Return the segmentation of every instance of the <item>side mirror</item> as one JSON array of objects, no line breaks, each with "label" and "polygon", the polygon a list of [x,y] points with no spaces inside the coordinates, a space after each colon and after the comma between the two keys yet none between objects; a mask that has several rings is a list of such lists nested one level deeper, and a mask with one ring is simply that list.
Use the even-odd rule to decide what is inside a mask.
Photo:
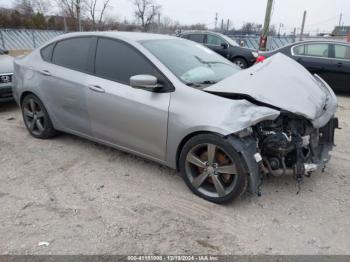
[{"label": "side mirror", "polygon": [[223,49],[228,49],[229,45],[226,43],[222,43],[221,46]]},{"label": "side mirror", "polygon": [[162,86],[158,84],[158,79],[155,77],[151,75],[136,75],[131,77],[130,78],[130,85],[135,88],[142,89],[153,92],[158,90],[158,89]]}]

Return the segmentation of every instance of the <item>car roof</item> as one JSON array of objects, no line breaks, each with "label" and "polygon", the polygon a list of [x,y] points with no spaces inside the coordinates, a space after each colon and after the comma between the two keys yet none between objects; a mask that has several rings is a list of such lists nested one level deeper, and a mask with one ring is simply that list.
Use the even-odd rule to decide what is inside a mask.
[{"label": "car roof", "polygon": [[179,38],[167,35],[155,34],[151,33],[131,32],[109,31],[103,31],[99,32],[77,32],[64,34],[54,40],[60,40],[73,37],[88,36],[101,36],[108,37],[130,41],[139,42],[137,41],[156,40],[177,39]]},{"label": "car roof", "polygon": [[291,43],[290,43],[286,45],[281,47],[274,50],[263,52],[260,53],[273,53],[278,52],[282,50],[287,48],[291,48],[295,46],[304,44],[321,43],[329,43],[336,44],[349,45],[350,47],[350,43],[343,41],[328,39],[329,40],[323,39],[325,40],[310,40],[298,41]]},{"label": "car roof", "polygon": [[293,43],[292,45],[299,44],[316,43],[326,43],[343,44],[350,45],[350,43],[349,42],[336,40],[330,39],[326,39],[322,40],[312,40],[298,41]]},{"label": "car roof", "polygon": [[220,33],[207,30],[190,30],[192,31],[187,31],[180,34],[182,37],[182,35],[195,34],[210,34],[219,36],[224,35]]}]

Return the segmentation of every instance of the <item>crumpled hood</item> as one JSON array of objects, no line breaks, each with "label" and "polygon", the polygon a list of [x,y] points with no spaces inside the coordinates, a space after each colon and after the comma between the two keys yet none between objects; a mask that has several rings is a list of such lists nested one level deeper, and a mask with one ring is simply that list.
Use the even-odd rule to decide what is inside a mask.
[{"label": "crumpled hood", "polygon": [[6,55],[0,55],[0,74],[3,73],[13,73],[14,69],[13,63],[14,59],[13,57]]},{"label": "crumpled hood", "polygon": [[204,91],[218,94],[234,94],[247,96],[262,103],[273,106],[298,115],[303,116],[312,121],[315,127],[320,127],[326,124],[335,113],[337,109],[337,99],[333,92],[330,88],[320,77],[311,75],[303,66],[283,54],[278,53],[265,61],[245,70],[243,70],[220,82],[204,89]]}]

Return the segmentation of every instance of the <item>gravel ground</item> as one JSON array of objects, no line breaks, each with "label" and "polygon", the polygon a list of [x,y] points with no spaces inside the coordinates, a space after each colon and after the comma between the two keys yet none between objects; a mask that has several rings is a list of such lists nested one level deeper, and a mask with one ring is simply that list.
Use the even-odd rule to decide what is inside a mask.
[{"label": "gravel ground", "polygon": [[[310,178],[306,178],[300,195],[296,195],[297,190],[294,180],[288,177],[266,179],[262,189],[263,194],[260,198],[247,194],[241,199],[225,206],[214,205],[193,195],[187,188],[177,172],[149,161],[69,135],[63,134],[51,140],[42,141],[32,138],[25,129],[19,110],[14,103],[0,104],[0,254],[283,254],[350,254],[350,108],[350,97],[340,97],[340,107],[338,115],[343,129],[337,132],[336,141],[337,145],[326,173],[316,173]],[[38,246],[41,241],[47,241],[50,246]]]}]

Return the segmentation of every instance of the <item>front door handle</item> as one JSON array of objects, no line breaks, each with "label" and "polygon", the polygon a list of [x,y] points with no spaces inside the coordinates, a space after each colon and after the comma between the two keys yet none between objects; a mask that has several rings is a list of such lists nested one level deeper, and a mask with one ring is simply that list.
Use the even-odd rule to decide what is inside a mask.
[{"label": "front door handle", "polygon": [[89,85],[89,89],[95,92],[101,93],[105,93],[105,90],[101,87],[97,85]]},{"label": "front door handle", "polygon": [[43,75],[47,76],[51,76],[51,75],[50,71],[46,70],[42,70],[39,72]]}]

